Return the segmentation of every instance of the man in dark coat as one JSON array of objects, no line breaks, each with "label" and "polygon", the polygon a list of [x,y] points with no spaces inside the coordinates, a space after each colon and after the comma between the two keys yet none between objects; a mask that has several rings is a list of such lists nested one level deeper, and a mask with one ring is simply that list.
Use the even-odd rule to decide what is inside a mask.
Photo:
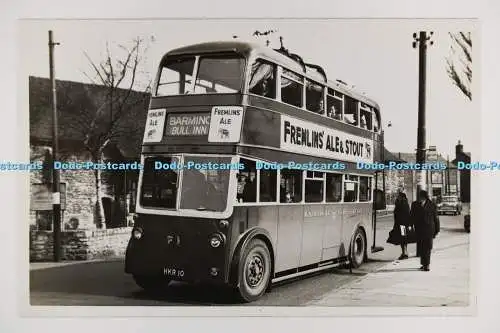
[{"label": "man in dark coat", "polygon": [[417,254],[420,258],[422,267],[420,269],[425,271],[429,271],[431,252],[433,245],[433,240],[440,230],[440,225],[435,204],[429,199],[427,192],[423,190],[419,192],[418,200],[412,203],[410,214],[412,222],[415,226],[417,241]]}]

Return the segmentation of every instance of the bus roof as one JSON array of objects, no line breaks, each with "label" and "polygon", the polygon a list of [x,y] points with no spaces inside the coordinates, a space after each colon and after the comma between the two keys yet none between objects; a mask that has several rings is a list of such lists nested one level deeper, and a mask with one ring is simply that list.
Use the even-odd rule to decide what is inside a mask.
[{"label": "bus roof", "polygon": [[[292,70],[302,73],[306,77],[318,81],[317,77],[304,72],[302,66],[295,60],[269,47],[264,46],[257,43],[247,42],[235,40],[229,41],[217,41],[194,44],[174,49],[166,53],[164,57],[189,54],[232,52],[240,54],[247,57],[253,52],[257,56],[263,56],[275,62],[276,64],[284,66]],[[372,99],[358,92],[339,82],[331,80],[327,80],[327,86],[341,93],[352,97],[360,101],[375,107],[380,110],[379,105]]]}]

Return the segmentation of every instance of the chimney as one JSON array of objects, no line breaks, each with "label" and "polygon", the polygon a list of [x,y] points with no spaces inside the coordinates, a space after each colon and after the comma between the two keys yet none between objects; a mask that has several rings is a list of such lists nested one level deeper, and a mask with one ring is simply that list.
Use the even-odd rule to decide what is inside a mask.
[{"label": "chimney", "polygon": [[460,157],[458,156],[463,154],[463,145],[462,145],[460,140],[459,140],[457,145],[456,146],[456,157],[457,161],[458,159]]}]

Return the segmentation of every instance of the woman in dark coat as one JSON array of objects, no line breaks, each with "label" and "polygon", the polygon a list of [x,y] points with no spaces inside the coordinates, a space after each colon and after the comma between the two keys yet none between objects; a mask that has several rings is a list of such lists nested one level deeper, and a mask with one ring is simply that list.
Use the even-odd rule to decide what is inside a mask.
[{"label": "woman in dark coat", "polygon": [[[400,236],[399,238],[402,251],[401,255],[399,258],[400,260],[408,258],[407,245],[406,236],[405,238],[407,228],[410,224],[410,209],[408,201],[406,195],[400,191],[395,203],[394,216],[394,225],[393,229],[395,234]],[[401,226],[404,226],[404,233],[402,235]]]}]

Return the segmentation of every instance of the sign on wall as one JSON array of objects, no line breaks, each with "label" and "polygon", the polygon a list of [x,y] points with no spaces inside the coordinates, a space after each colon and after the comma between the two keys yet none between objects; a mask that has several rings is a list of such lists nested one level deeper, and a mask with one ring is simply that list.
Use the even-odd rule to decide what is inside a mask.
[{"label": "sign on wall", "polygon": [[160,142],[162,139],[166,113],[166,109],[154,109],[148,111],[145,129],[144,133],[143,142],[149,143],[152,142]]},{"label": "sign on wall", "polygon": [[[53,209],[52,184],[31,184],[31,191],[30,210],[37,211],[48,211]],[[61,209],[65,211],[66,205],[66,183],[60,183],[60,197]]]},{"label": "sign on wall", "polygon": [[281,149],[293,152],[324,157],[344,161],[355,162],[373,163],[374,159],[373,157],[374,153],[373,140],[349,134],[330,128],[281,115],[280,144]]},{"label": "sign on wall", "polygon": [[238,142],[240,139],[241,128],[243,116],[243,107],[231,106],[217,106],[212,108],[210,122],[210,128],[208,138],[208,142]]}]

